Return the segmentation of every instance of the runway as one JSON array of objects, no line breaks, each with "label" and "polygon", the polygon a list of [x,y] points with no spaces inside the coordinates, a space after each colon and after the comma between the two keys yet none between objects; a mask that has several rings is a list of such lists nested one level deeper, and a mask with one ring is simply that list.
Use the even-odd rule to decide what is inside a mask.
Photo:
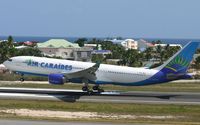
[{"label": "runway", "polygon": [[77,102],[97,102],[118,103],[134,103],[161,104],[181,104],[196,105],[200,105],[200,93],[182,92],[146,92],[142,91],[132,92],[114,91],[110,91],[99,93],[95,92],[90,95],[86,92],[84,92],[81,90],[58,89],[48,89],[28,88],[16,88],[4,87],[0,87],[0,99],[12,99],[33,100],[49,100],[56,101]]}]

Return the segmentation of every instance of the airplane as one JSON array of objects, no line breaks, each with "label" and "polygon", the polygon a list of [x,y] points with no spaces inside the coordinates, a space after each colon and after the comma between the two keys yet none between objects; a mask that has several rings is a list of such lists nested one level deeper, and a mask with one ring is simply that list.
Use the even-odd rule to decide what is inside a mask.
[{"label": "airplane", "polygon": [[17,73],[22,75],[21,81],[24,81],[23,74],[32,75],[47,76],[50,84],[62,85],[66,82],[79,83],[83,83],[82,90],[87,92],[91,91],[88,86],[88,84],[94,84],[92,89],[95,91],[101,92],[105,91],[99,86],[102,84],[109,84],[125,86],[140,86],[147,85],[158,84],[180,79],[185,79],[193,77],[187,73],[188,68],[193,58],[193,56],[199,44],[199,42],[192,41],[187,44],[180,50],[163,64],[156,68],[151,69],[143,68],[137,68],[121,66],[112,65],[96,63],[75,61],[69,60],[56,59],[43,57],[25,56],[19,56],[10,58],[3,63],[9,70]]}]

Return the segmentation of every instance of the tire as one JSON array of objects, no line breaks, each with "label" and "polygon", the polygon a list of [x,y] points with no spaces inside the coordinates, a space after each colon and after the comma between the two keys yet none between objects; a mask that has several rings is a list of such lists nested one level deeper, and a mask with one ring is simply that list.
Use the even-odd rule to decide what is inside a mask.
[{"label": "tire", "polygon": [[88,91],[88,87],[87,86],[83,86],[82,89],[82,91]]},{"label": "tire", "polygon": [[93,90],[99,90],[99,86],[93,86]]},{"label": "tire", "polygon": [[24,82],[24,78],[20,78],[20,81],[23,82]]}]

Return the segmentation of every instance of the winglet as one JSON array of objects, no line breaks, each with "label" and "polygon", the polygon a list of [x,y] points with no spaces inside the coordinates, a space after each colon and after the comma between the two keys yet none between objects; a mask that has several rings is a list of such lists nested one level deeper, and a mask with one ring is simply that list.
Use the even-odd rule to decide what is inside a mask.
[{"label": "winglet", "polygon": [[95,65],[92,67],[96,67],[99,68],[99,67],[101,63],[100,61],[97,61]]}]

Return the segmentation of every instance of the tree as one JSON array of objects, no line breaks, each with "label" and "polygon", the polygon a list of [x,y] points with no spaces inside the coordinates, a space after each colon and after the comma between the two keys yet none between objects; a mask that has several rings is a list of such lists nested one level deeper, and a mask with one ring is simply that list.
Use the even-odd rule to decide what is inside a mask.
[{"label": "tree", "polygon": [[1,42],[0,45],[0,63],[1,63],[8,59],[8,50],[9,50],[7,42]]},{"label": "tree", "polygon": [[11,48],[13,47],[13,41],[14,41],[12,36],[9,36],[7,40],[8,42],[8,47]]},{"label": "tree", "polygon": [[200,49],[199,47],[196,51],[196,54],[200,54]]},{"label": "tree", "polygon": [[195,63],[194,66],[196,69],[200,69],[200,56],[199,56],[195,59]]},{"label": "tree", "polygon": [[0,45],[0,63],[4,62],[5,61],[9,58],[15,56],[17,50],[14,48],[13,43],[13,39],[11,35],[10,37],[9,35],[8,40],[7,42],[1,42]]},{"label": "tree", "polygon": [[41,52],[38,48],[34,48],[30,47],[29,48],[19,49],[16,54],[16,56],[36,56],[40,57],[44,55],[41,54]]},{"label": "tree", "polygon": [[156,48],[156,58],[161,60],[161,56],[162,48],[159,44]]},{"label": "tree", "polygon": [[86,38],[81,38],[76,41],[74,42],[76,43],[81,47],[83,47],[85,43],[87,40]]},{"label": "tree", "polygon": [[172,56],[179,50],[182,49],[178,46],[168,46],[170,47],[165,47],[164,51],[165,55],[164,60],[166,60],[170,58]]},{"label": "tree", "polygon": [[14,47],[13,43],[14,41],[12,36],[9,36],[7,40],[7,48],[8,46],[7,58],[9,58],[15,56],[16,49]]},{"label": "tree", "polygon": [[153,50],[153,48],[152,47],[148,47],[144,52],[144,56],[147,61],[151,59],[152,59],[153,55],[152,56]]},{"label": "tree", "polygon": [[126,51],[125,52],[122,58],[122,60],[123,65],[125,65],[134,67],[138,67],[142,65],[142,62],[140,61],[141,59],[141,54],[137,52],[139,51],[133,49],[130,49]]},{"label": "tree", "polygon": [[96,54],[92,55],[92,60],[91,58],[92,62],[96,63],[97,62],[101,62],[101,63],[105,61],[103,60],[105,60],[103,55],[101,54]]}]

